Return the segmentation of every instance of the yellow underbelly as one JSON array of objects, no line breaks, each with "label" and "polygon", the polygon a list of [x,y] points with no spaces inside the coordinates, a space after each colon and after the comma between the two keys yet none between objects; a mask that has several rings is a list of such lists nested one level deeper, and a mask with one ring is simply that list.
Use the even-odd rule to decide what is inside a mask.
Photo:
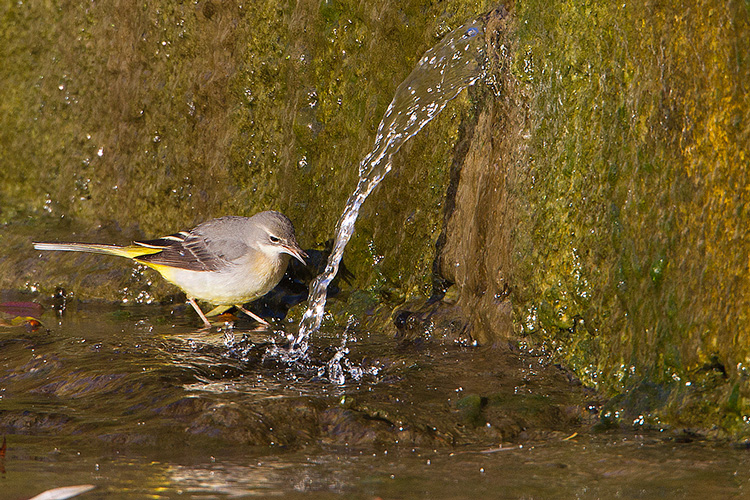
[{"label": "yellow underbelly", "polygon": [[239,263],[218,271],[194,271],[170,267],[158,264],[144,263],[158,272],[168,281],[176,285],[190,297],[217,305],[231,305],[242,304],[257,299],[275,287],[282,278],[288,264],[288,258],[270,259],[260,259],[256,257],[252,263]]}]

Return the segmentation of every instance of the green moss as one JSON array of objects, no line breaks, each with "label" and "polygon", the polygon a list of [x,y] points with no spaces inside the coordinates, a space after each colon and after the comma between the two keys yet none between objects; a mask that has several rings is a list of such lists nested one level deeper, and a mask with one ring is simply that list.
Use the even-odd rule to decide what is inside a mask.
[{"label": "green moss", "polygon": [[[50,230],[28,238],[99,239],[98,226],[121,228],[107,235],[113,243],[176,231],[212,217],[228,214],[248,215],[264,209],[280,209],[294,220],[302,246],[313,247],[332,237],[335,223],[356,183],[359,162],[373,145],[376,128],[398,84],[408,75],[420,54],[455,26],[489,8],[489,3],[456,1],[428,6],[416,1],[363,3],[344,0],[305,5],[278,1],[177,3],[165,1],[111,8],[108,4],[82,4],[60,8],[55,2],[7,4],[1,8],[0,133],[0,220],[14,228],[23,217],[47,218]],[[347,251],[346,262],[357,278],[356,286],[370,289],[374,296],[399,301],[429,294],[433,248],[442,216],[442,203],[457,129],[473,105],[464,97],[440,116],[394,160],[394,172],[366,204],[355,237]],[[88,269],[82,268],[69,277],[68,285],[80,297],[120,297],[115,285],[111,291],[77,288]],[[36,272],[39,283],[51,290],[64,279],[57,271]],[[17,272],[4,272],[0,286],[14,289]],[[74,220],[79,234],[68,235],[59,220]],[[12,257],[2,265],[35,271]]]},{"label": "green moss", "polygon": [[[745,205],[750,126],[736,118],[750,114],[750,101],[743,82],[750,80],[747,51],[750,35],[746,5],[708,1],[685,5],[659,5],[648,2],[597,5],[575,1],[552,4],[530,0],[516,3],[517,37],[513,69],[528,94],[530,135],[527,165],[535,184],[517,187],[523,195],[520,230],[531,238],[515,240],[516,254],[525,256],[516,280],[523,284],[515,295],[516,320],[523,333],[535,335],[588,382],[614,395],[629,390],[647,403],[628,401],[625,407],[646,412],[676,414],[687,399],[676,396],[706,382],[701,367],[714,361],[726,371],[726,377],[701,394],[713,417],[698,416],[706,407],[682,413],[682,422],[717,423],[728,408],[737,415],[750,410],[739,395],[750,388],[735,368],[748,362],[750,290]],[[597,325],[595,336],[590,329],[570,326],[572,316]],[[728,400],[722,387],[739,387]],[[534,321],[527,321],[529,309],[539,311]]]}]

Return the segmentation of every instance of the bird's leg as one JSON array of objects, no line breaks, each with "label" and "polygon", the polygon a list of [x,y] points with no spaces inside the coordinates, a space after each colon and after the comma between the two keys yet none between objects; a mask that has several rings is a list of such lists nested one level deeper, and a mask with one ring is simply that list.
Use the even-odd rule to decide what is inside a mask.
[{"label": "bird's leg", "polygon": [[193,307],[203,321],[206,327],[211,328],[211,324],[208,320],[206,316],[202,311],[196,302],[194,298],[190,297],[189,296],[188,301]]},{"label": "bird's leg", "polygon": [[267,327],[270,327],[270,324],[266,321],[257,315],[246,309],[240,304],[238,304],[234,306],[239,310]]}]

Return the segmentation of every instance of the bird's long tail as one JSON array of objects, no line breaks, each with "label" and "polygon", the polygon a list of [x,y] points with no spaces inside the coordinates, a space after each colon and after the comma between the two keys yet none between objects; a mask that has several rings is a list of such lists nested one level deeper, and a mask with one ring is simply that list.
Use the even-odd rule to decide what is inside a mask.
[{"label": "bird's long tail", "polygon": [[131,246],[123,247],[114,245],[79,243],[63,243],[41,242],[33,242],[34,248],[38,250],[51,251],[70,251],[101,254],[120,256],[133,259],[142,256],[160,252],[162,248],[148,248],[140,246]]}]

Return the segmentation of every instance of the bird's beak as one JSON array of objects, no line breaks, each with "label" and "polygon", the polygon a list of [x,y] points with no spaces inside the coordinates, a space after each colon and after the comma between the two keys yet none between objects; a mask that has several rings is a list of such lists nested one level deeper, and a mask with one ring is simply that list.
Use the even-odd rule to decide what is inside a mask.
[{"label": "bird's beak", "polygon": [[294,244],[286,244],[282,246],[283,251],[288,254],[300,261],[303,265],[307,265],[305,260],[308,256],[298,245]]}]

